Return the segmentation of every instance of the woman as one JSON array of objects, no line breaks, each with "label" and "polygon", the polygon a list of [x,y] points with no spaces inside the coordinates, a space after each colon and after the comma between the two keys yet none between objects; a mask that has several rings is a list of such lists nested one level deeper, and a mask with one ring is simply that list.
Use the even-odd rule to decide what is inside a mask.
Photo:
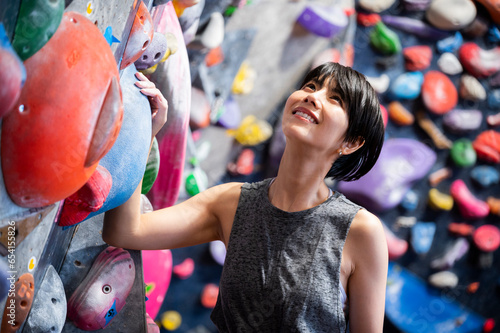
[{"label": "woman", "polygon": [[[227,254],[221,278],[219,298],[211,317],[220,332],[346,332],[347,321],[351,332],[382,332],[388,255],[383,228],[377,217],[328,188],[324,182],[325,176],[340,180],[355,180],[369,171],[378,157],[383,142],[384,128],[376,94],[360,73],[335,63],[326,63],[311,71],[305,78],[301,88],[290,95],[283,110],[282,126],[287,142],[276,178],[252,184],[230,183],[215,186],[175,206],[140,215],[140,187],[124,205],[106,213],[102,238],[109,244],[130,249],[159,249],[184,247],[217,240],[225,242]],[[151,82],[145,80],[138,83],[158,110],[153,122],[157,132],[166,112],[166,102]]]}]

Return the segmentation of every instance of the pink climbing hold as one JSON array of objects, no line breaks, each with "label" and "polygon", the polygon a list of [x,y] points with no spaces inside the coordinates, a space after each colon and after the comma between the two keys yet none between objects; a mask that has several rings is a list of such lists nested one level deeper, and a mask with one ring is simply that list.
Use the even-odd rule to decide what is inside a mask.
[{"label": "pink climbing hold", "polygon": [[75,193],[64,200],[64,203],[58,223],[59,226],[70,226],[78,223],[82,221],[92,212],[99,210],[103,205],[110,191],[112,184],[112,177],[108,170],[103,166],[99,165],[86,184]]},{"label": "pink climbing hold", "polygon": [[414,45],[416,46],[411,46],[403,49],[403,55],[405,59],[405,66],[407,70],[412,71],[421,71],[429,67],[431,63],[432,57],[432,50],[429,46],[425,45]]},{"label": "pink climbing hold", "polygon": [[473,147],[475,150],[478,158],[487,162],[500,163],[500,133],[493,130],[488,130],[479,134],[473,142]]},{"label": "pink climbing hold", "polygon": [[178,278],[182,279],[186,279],[192,275],[194,271],[195,265],[194,260],[191,258],[186,258],[183,262],[173,267],[173,272]]},{"label": "pink climbing hold", "polygon": [[67,316],[79,328],[87,331],[101,329],[107,326],[116,315],[121,311],[132,288],[135,278],[135,265],[128,251],[120,248],[109,246],[97,256],[89,272],[73,293],[68,302],[67,311]]},{"label": "pink climbing hold", "polygon": [[438,71],[430,71],[425,74],[421,93],[423,102],[428,110],[435,114],[441,115],[450,111],[457,105],[458,99],[458,93],[456,88],[450,79],[444,74]]},{"label": "pink climbing hold", "polygon": [[388,247],[389,260],[395,260],[402,256],[407,251],[408,247],[408,242],[398,237],[390,230],[388,226],[383,223],[384,230],[387,243]]},{"label": "pink climbing hold", "polygon": [[458,205],[460,212],[464,218],[469,219],[478,219],[486,217],[489,213],[490,209],[487,203],[476,198],[469,190],[463,180],[457,179],[451,184],[450,189],[450,193],[453,198]]},{"label": "pink climbing hold", "polygon": [[497,60],[500,58],[500,46],[494,48],[489,50],[484,50],[476,44],[472,42],[467,42],[462,45],[459,50],[459,57],[460,61],[467,71],[471,73],[474,77],[483,78],[488,77],[500,70],[500,61]]}]

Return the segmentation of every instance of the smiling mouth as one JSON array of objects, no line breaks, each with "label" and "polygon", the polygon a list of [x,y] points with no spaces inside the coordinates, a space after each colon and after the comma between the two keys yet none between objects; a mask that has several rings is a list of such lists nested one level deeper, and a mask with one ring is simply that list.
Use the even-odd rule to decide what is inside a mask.
[{"label": "smiling mouth", "polygon": [[318,122],[312,117],[306,113],[301,111],[297,111],[292,114],[294,114],[303,118],[314,124],[318,124]]}]

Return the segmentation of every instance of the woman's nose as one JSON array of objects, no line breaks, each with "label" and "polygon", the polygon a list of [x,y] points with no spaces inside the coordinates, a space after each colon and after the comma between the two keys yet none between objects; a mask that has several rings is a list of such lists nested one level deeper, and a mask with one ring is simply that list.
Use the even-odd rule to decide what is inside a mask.
[{"label": "woman's nose", "polygon": [[316,108],[318,109],[321,108],[322,105],[321,98],[322,91],[321,90],[319,91],[315,91],[308,94],[305,98],[305,102],[310,103]]}]

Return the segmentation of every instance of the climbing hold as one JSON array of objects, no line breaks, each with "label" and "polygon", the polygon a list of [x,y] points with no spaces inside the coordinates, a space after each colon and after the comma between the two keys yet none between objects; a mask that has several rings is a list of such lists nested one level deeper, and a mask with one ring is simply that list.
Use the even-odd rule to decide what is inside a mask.
[{"label": "climbing hold", "polygon": [[254,166],[255,154],[253,150],[249,148],[244,148],[241,152],[238,157],[236,163],[232,162],[228,163],[227,168],[229,172],[233,175],[249,175],[254,171]]},{"label": "climbing hold", "polygon": [[500,215],[500,199],[493,197],[492,198],[491,196],[487,198],[487,203],[490,209],[490,213],[494,215]]},{"label": "climbing hold", "polygon": [[460,133],[469,131],[473,131],[479,129],[482,123],[483,113],[479,110],[473,110],[453,109],[452,111],[444,115],[443,120],[443,124],[446,128],[452,132],[456,133]]},{"label": "climbing hold", "polygon": [[33,302],[29,316],[27,319],[23,332],[31,333],[46,332],[61,332],[65,323],[67,310],[67,305],[65,292],[63,284],[57,272],[53,266],[49,265],[38,290],[37,295]]},{"label": "climbing hold", "polygon": [[137,70],[141,71],[146,69],[152,67],[158,63],[164,58],[166,53],[168,49],[167,44],[167,40],[164,34],[158,32],[154,32],[151,42],[140,56],[134,63]]},{"label": "climbing hold", "polygon": [[500,111],[499,113],[492,115],[487,116],[487,124],[490,126],[495,127],[500,125]]},{"label": "climbing hold", "polygon": [[240,144],[249,146],[253,146],[263,142],[267,140],[271,137],[273,129],[271,125],[267,122],[263,120],[258,119],[253,115],[247,115],[242,121],[240,125],[237,129],[231,129],[227,130],[228,135],[233,136]]},{"label": "climbing hold", "polygon": [[191,88],[191,98],[190,121],[190,125],[193,130],[204,128],[210,125],[210,120],[211,108],[210,103],[204,91],[193,86]]},{"label": "climbing hold", "polygon": [[486,217],[489,213],[489,207],[487,203],[474,197],[467,187],[463,180],[457,179],[451,184],[450,189],[450,193],[454,199],[458,206],[460,212],[463,217],[467,219],[478,219]]},{"label": "climbing hold", "polygon": [[448,225],[448,231],[453,234],[456,235],[460,236],[467,237],[471,235],[475,229],[472,225],[465,223],[461,223],[453,222]]},{"label": "climbing hold", "polygon": [[199,44],[205,48],[212,49],[217,47],[221,45],[224,39],[225,29],[225,22],[223,17],[220,12],[215,11],[211,14],[208,22],[201,34],[197,35],[194,40],[190,43],[190,47],[194,45]]},{"label": "climbing hold", "polygon": [[491,91],[488,93],[488,106],[493,109],[500,109],[500,89],[496,89]]},{"label": "climbing hold", "polygon": [[388,88],[390,83],[390,79],[388,75],[386,74],[382,74],[381,76],[377,77],[371,77],[367,76],[366,79],[378,94],[383,94]]},{"label": "climbing hold", "polygon": [[381,104],[380,105],[380,109],[382,116],[384,128],[385,129],[387,125],[388,119],[388,112],[386,108]]},{"label": "climbing hold", "polygon": [[373,26],[382,20],[379,14],[375,13],[367,13],[359,12],[356,17],[358,25],[364,26],[365,27],[369,27]]},{"label": "climbing hold", "polygon": [[179,264],[175,265],[173,268],[173,272],[178,278],[182,279],[186,279],[190,277],[193,273],[195,268],[195,264],[193,259],[191,258],[186,258],[184,261]]},{"label": "climbing hold", "polygon": [[378,22],[374,27],[370,34],[370,43],[376,50],[385,55],[392,55],[401,52],[401,44],[398,35],[387,27],[383,22]]},{"label": "climbing hold", "polygon": [[374,211],[384,211],[395,207],[400,203],[404,196],[414,183],[426,175],[436,160],[436,153],[426,145],[416,140],[404,138],[396,138],[385,141],[378,160],[372,169],[364,176],[360,179],[355,181],[347,182],[342,181],[338,183],[338,189],[348,198]]},{"label": "climbing hold", "polygon": [[213,48],[206,54],[205,59],[205,63],[207,67],[211,67],[220,64],[224,61],[224,53],[221,46],[220,46]]},{"label": "climbing hold", "polygon": [[112,177],[108,170],[104,166],[99,165],[90,178],[79,190],[64,200],[62,210],[58,222],[58,226],[71,226],[82,221],[92,212],[99,210],[103,205],[108,195],[112,185]]},{"label": "climbing hold", "polygon": [[428,7],[431,1],[432,0],[403,0],[404,8],[408,11],[425,11]]},{"label": "climbing hold", "polygon": [[[40,207],[54,203],[63,199],[74,193],[85,184],[95,170],[99,161],[109,150],[117,138],[123,115],[123,107],[119,81],[119,74],[113,54],[102,34],[94,24],[82,15],[72,12],[66,12],[63,17],[59,29],[44,47],[24,63],[28,76],[20,97],[13,111],[3,118],[1,135],[2,169],[6,188],[13,201],[18,205],[24,207]],[[72,115],[67,117],[60,116],[67,114]]]},{"label": "climbing hold", "polygon": [[147,161],[142,183],[141,194],[147,194],[152,187],[158,175],[159,170],[160,158],[158,143],[156,136],[153,140]]},{"label": "climbing hold", "polygon": [[144,275],[144,283],[146,286],[146,296],[148,299],[146,302],[146,313],[153,318],[156,318],[167,293],[171,280],[173,263],[171,250],[141,250]]},{"label": "climbing hold", "polygon": [[173,0],[172,2],[175,9],[175,12],[178,18],[179,17],[183,15],[184,10],[197,4],[201,1],[199,0]]},{"label": "climbing hold", "polygon": [[403,55],[405,59],[405,68],[410,71],[420,71],[425,69],[429,67],[431,63],[432,57],[432,50],[429,46],[425,45],[413,45],[415,46],[410,46],[403,49]]},{"label": "climbing hold", "polygon": [[478,158],[487,162],[500,163],[500,133],[492,130],[486,130],[478,135],[473,142],[473,146],[477,154]]},{"label": "climbing hold", "polygon": [[239,106],[237,102],[231,94],[224,102],[223,111],[217,119],[217,125],[221,126],[227,129],[234,129],[238,127],[241,121],[241,112]]},{"label": "climbing hold", "polygon": [[346,27],[348,23],[348,19],[344,11],[339,7],[341,6],[325,5],[312,3],[307,5],[297,19],[297,23],[310,32],[320,37],[331,38],[334,36]]},{"label": "climbing hold", "polygon": [[396,218],[395,222],[397,227],[411,228],[412,227],[416,224],[417,220],[415,216],[400,216]]},{"label": "climbing hold", "polygon": [[253,89],[255,80],[257,76],[257,72],[253,69],[247,61],[243,61],[234,79],[231,90],[233,94],[246,94],[250,93]]},{"label": "climbing hold", "polygon": [[469,284],[466,289],[467,293],[472,294],[476,293],[479,288],[480,284],[480,282],[473,282]]},{"label": "climbing hold", "polygon": [[22,63],[15,53],[11,52],[7,49],[0,47],[0,82],[2,82],[2,88],[0,91],[0,119],[9,112],[10,112],[20,96],[22,86],[24,67]]},{"label": "climbing hold", "polygon": [[172,331],[176,330],[181,324],[182,322],[182,318],[180,314],[176,311],[165,311],[161,316],[161,323],[163,327],[167,330]]},{"label": "climbing hold", "polygon": [[450,178],[452,175],[452,169],[447,167],[444,167],[433,172],[429,175],[428,179],[430,186],[434,187],[444,180]]},{"label": "climbing hold", "polygon": [[500,245],[500,230],[495,225],[485,224],[476,229],[473,235],[473,239],[475,244],[481,251],[488,252],[492,252],[496,250]]},{"label": "climbing hold", "polygon": [[458,284],[458,276],[454,273],[450,271],[442,271],[433,274],[429,276],[428,280],[431,285],[437,288],[443,289],[444,288],[455,288]]},{"label": "climbing hold", "polygon": [[394,101],[389,104],[388,109],[389,117],[392,121],[398,125],[405,126],[406,126],[410,125],[414,123],[414,118],[413,114],[404,107],[401,103],[397,101]]},{"label": "climbing hold", "polygon": [[456,239],[450,248],[446,250],[444,254],[440,257],[433,260],[430,264],[431,268],[436,269],[443,270],[447,270],[453,267],[456,261],[460,259],[468,252],[469,248],[469,243],[467,239],[463,237],[459,237],[461,238]]},{"label": "climbing hold", "polygon": [[16,282],[9,280],[11,284],[14,284],[13,292],[9,292],[5,305],[1,325],[1,333],[16,333],[26,319],[30,311],[32,306],[35,288],[34,279],[33,275],[29,273],[24,273],[18,278]]},{"label": "climbing hold", "polygon": [[135,279],[135,265],[128,251],[120,248],[109,246],[98,255],[86,276],[73,293],[68,302],[67,308],[68,312],[68,318],[79,328],[87,331],[101,329],[107,326],[112,319],[120,312],[124,305],[129,294]]},{"label": "climbing hold", "polygon": [[407,72],[399,75],[396,79],[392,81],[389,91],[390,96],[396,99],[414,99],[418,97],[421,93],[422,85],[424,81],[424,75],[420,72]]},{"label": "climbing hold", "polygon": [[154,28],[151,16],[146,5],[141,1],[135,16],[129,35],[122,58],[120,65],[120,70],[124,69],[139,59],[146,49],[148,48],[152,41],[154,33]]},{"label": "climbing hold", "polygon": [[213,258],[219,265],[223,265],[225,260],[226,254],[226,249],[225,244],[221,241],[212,241],[209,246],[210,252]]},{"label": "climbing hold", "polygon": [[418,222],[411,228],[411,243],[414,250],[418,254],[426,254],[429,250],[432,244],[434,237],[436,229],[436,224],[433,222]]},{"label": "climbing hold", "polygon": [[443,30],[459,30],[470,24],[476,16],[476,8],[473,2],[469,0],[433,0],[426,12],[426,19],[434,26]]},{"label": "climbing hold", "polygon": [[405,240],[400,238],[393,233],[385,223],[382,223],[384,228],[385,237],[387,242],[388,250],[389,260],[395,260],[402,256],[406,252],[408,248],[408,244]]},{"label": "climbing hold", "polygon": [[389,26],[396,28],[405,32],[410,33],[422,38],[433,40],[440,40],[451,36],[451,33],[449,32],[436,29],[426,24],[421,20],[408,17],[400,16],[382,15],[381,17],[383,22]]},{"label": "climbing hold", "polygon": [[201,298],[201,302],[204,307],[209,308],[214,308],[216,304],[218,296],[219,291],[219,287],[212,283],[206,284],[202,292]]},{"label": "climbing hold", "polygon": [[462,138],[455,141],[450,151],[451,158],[455,164],[460,167],[468,167],[472,166],[476,163],[477,157],[476,153],[474,149],[470,140],[466,138]]},{"label": "climbing hold", "polygon": [[495,184],[499,184],[500,178],[499,171],[495,168],[491,166],[482,165],[476,167],[471,170],[471,178],[478,184],[485,188]]},{"label": "climbing hold", "polygon": [[106,40],[107,41],[109,46],[112,46],[113,43],[120,43],[120,39],[119,41],[112,33],[112,27],[110,26],[108,26],[105,31],[104,34],[104,36]]},{"label": "climbing hold", "polygon": [[438,210],[450,211],[452,209],[453,205],[453,199],[451,196],[441,192],[435,188],[433,188],[429,190],[428,197],[428,201],[430,206],[435,209]]},{"label": "climbing hold", "polygon": [[453,36],[448,37],[438,41],[436,44],[437,50],[441,53],[449,52],[450,53],[454,53],[459,50],[459,49],[463,43],[463,38],[460,32],[456,32]]},{"label": "climbing hold", "polygon": [[418,111],[416,115],[417,122],[422,129],[429,135],[435,145],[439,149],[450,149],[453,144],[441,131],[434,123],[429,117],[427,117],[423,111]]},{"label": "climbing hold", "polygon": [[404,195],[402,199],[400,204],[405,210],[410,211],[414,211],[418,206],[419,201],[419,197],[417,193],[416,192],[412,190],[408,190]]},{"label": "climbing hold", "polygon": [[500,58],[500,46],[489,50],[482,49],[476,44],[472,42],[465,42],[459,50],[459,59],[466,70],[474,76],[480,78],[487,77],[495,73],[500,70],[500,62],[496,60]]},{"label": "climbing hold", "polygon": [[190,196],[194,196],[198,194],[207,188],[208,188],[208,180],[205,172],[198,167],[196,167],[186,178],[185,183],[185,187],[186,191]]},{"label": "climbing hold", "polygon": [[[483,331],[484,333],[488,333],[492,332],[496,325],[495,320],[491,318],[488,318],[484,323],[483,327]],[[497,20],[500,21],[500,18]]]},{"label": "climbing hold", "polygon": [[366,10],[370,12],[376,12],[378,13],[383,11],[387,9],[392,6],[395,2],[395,0],[380,0],[376,1],[370,0],[360,0],[359,2],[359,6]]},{"label": "climbing hold", "polygon": [[422,92],[421,94],[423,102],[428,110],[435,114],[444,114],[452,110],[456,105],[458,101],[458,95],[457,90],[451,80],[444,74],[438,71],[431,70],[425,74],[422,86]]},{"label": "climbing hold", "polygon": [[112,177],[112,186],[108,195],[102,207],[95,212],[90,213],[87,219],[91,217],[107,211],[116,207],[127,201],[136,189],[144,175],[152,138],[151,135],[151,108],[148,99],[140,91],[136,85],[137,79],[135,66],[132,64],[121,73],[120,84],[123,94],[124,111],[123,122],[119,135],[110,151],[101,159],[100,164],[108,170]]},{"label": "climbing hold", "polygon": [[478,15],[476,17],[471,24],[461,30],[463,34],[471,39],[480,38],[484,36],[488,31],[489,20],[482,16]]},{"label": "climbing hold", "polygon": [[41,49],[53,36],[60,25],[63,15],[65,4],[65,0],[39,1],[33,1],[25,0],[21,2],[13,39],[11,44],[21,59],[25,61]]},{"label": "climbing hold", "polygon": [[476,0],[480,3],[487,9],[491,17],[495,23],[500,24],[500,8],[499,6],[500,4],[498,0]]},{"label": "climbing hold", "polygon": [[446,74],[450,75],[454,75],[459,74],[463,72],[463,68],[460,62],[456,56],[452,53],[448,52],[444,52],[439,58],[437,62],[437,64],[440,70]]},{"label": "climbing hold", "polygon": [[148,313],[146,313],[146,319],[147,329],[147,333],[160,333],[160,329],[157,323],[150,317]]},{"label": "climbing hold", "polygon": [[481,101],[486,99],[486,90],[476,78],[467,74],[461,75],[459,86],[460,97],[466,100]]}]

